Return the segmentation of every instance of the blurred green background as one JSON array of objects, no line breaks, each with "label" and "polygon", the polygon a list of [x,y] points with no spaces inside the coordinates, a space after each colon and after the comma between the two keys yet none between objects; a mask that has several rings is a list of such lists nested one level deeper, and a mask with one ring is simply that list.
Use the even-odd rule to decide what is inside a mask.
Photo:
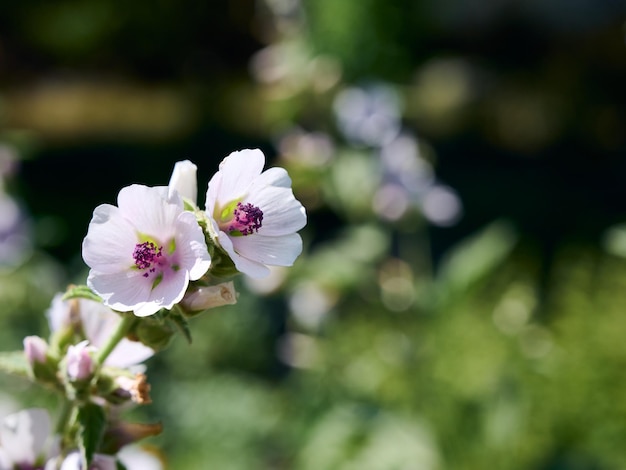
[{"label": "blurred green background", "polygon": [[[207,182],[222,158],[239,148],[260,147],[271,165],[286,167],[308,215],[303,254],[292,269],[277,270],[264,283],[238,277],[239,303],[192,319],[193,344],[180,337],[147,364],[154,403],[129,414],[136,422],[162,421],[165,432],[145,442],[160,448],[171,469],[437,470],[604,470],[626,468],[626,50],[624,31],[626,2],[619,0],[491,0],[468,2],[445,0],[227,0],[217,1],[30,0],[0,3],[0,338],[3,350],[20,349],[23,335],[48,333],[43,314],[54,294],[73,282],[83,284],[87,273],[79,249],[95,206],[114,202],[119,189],[130,184],[166,185],[175,161],[189,159],[199,166],[200,205]],[[40,389],[2,376],[1,410],[56,402]]]}]

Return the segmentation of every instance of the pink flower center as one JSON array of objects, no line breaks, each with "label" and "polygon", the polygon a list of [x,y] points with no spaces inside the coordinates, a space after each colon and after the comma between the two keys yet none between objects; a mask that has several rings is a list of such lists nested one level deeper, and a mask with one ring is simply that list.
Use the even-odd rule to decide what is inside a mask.
[{"label": "pink flower center", "polygon": [[148,241],[140,244],[136,244],[133,254],[133,259],[134,257],[136,267],[141,270],[146,270],[143,275],[144,277],[148,277],[150,273],[154,273],[156,269],[156,265],[160,263],[162,256],[162,247],[158,247],[153,243]]},{"label": "pink flower center", "polygon": [[262,226],[263,214],[260,208],[249,203],[245,204],[238,202],[233,214],[234,218],[228,227],[228,232],[239,232],[243,235],[246,236],[258,231]]}]

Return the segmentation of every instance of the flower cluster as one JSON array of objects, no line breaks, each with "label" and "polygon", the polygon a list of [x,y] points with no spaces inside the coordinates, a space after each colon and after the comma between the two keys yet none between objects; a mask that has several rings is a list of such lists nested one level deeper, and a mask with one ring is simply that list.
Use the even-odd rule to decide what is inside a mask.
[{"label": "flower cluster", "polygon": [[[19,468],[56,469],[137,468],[128,456],[138,440],[161,432],[158,424],[125,423],[120,417],[126,408],[151,403],[149,383],[144,362],[166,346],[178,330],[190,339],[189,319],[208,309],[234,303],[238,300],[232,277],[240,272],[256,279],[269,275],[269,266],[291,266],[302,251],[302,239],[297,232],[306,225],[306,210],[293,195],[290,178],[283,168],[273,168],[263,171],[265,158],[261,150],[235,151],[222,161],[218,170],[208,183],[204,208],[198,204],[197,166],[188,160],[177,162],[167,186],[130,185],[119,192],[116,205],[103,204],[96,207],[82,245],[82,257],[89,269],[86,285],[72,285],[54,297],[46,314],[50,330],[48,338],[32,335],[23,339],[23,367],[4,367],[5,361],[0,354],[0,368],[20,373],[60,393],[64,403],[54,433],[46,409],[28,409],[6,417],[0,432],[0,470]],[[163,468],[158,463],[149,468]]]}]

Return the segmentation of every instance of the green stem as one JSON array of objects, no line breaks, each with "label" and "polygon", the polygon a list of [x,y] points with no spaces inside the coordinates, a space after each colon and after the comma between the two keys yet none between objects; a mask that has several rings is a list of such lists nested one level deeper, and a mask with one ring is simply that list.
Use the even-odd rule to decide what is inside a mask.
[{"label": "green stem", "polygon": [[104,346],[100,348],[96,356],[96,361],[101,366],[109,355],[117,345],[126,335],[137,319],[132,313],[121,313],[122,319],[117,328],[113,333]]},{"label": "green stem", "polygon": [[66,428],[73,414],[74,410],[74,402],[68,399],[64,399],[60,414],[57,421],[56,429],[56,433],[61,436],[65,435]]}]

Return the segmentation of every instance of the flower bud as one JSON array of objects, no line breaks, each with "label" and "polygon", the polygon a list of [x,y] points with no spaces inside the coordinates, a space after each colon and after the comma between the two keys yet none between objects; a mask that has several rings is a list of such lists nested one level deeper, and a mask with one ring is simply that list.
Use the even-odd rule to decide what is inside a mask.
[{"label": "flower bud", "polygon": [[71,345],[68,349],[66,356],[66,373],[70,381],[80,381],[88,379],[93,373],[95,369],[95,362],[91,355],[95,352],[95,348],[89,345],[88,341],[83,341],[75,345]]},{"label": "flower bud", "polygon": [[47,360],[46,355],[48,349],[48,345],[46,341],[42,338],[38,336],[26,336],[23,341],[25,355],[32,368],[36,363],[44,364]]},{"label": "flower bud", "polygon": [[187,312],[197,312],[225,305],[235,304],[237,301],[237,293],[231,280],[214,286],[200,286],[189,289],[182,300],[180,304]]},{"label": "flower bud", "polygon": [[176,162],[176,163],[168,185],[170,190],[175,190],[184,198],[195,204],[197,203],[197,166],[188,160]]}]

